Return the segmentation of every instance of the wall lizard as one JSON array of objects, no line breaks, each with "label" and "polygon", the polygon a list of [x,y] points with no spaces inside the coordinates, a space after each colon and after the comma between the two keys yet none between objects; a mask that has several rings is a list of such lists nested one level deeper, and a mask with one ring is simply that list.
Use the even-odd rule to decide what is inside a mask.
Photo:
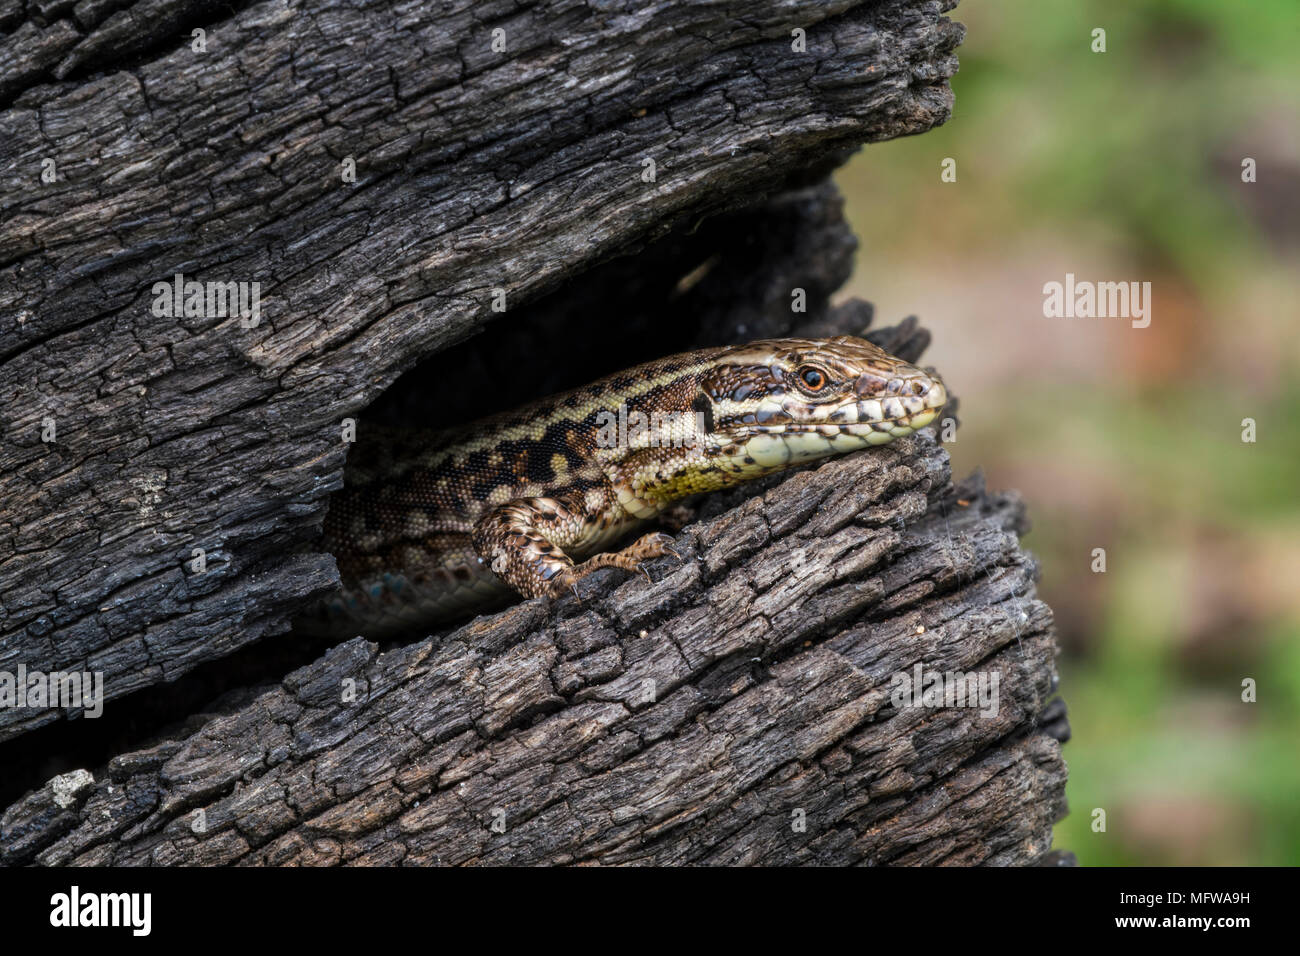
[{"label": "wall lizard", "polygon": [[446,432],[364,427],[345,467],[345,488],[331,496],[322,545],[336,557],[344,587],[300,622],[301,629],[343,636],[380,637],[452,619],[516,593],[529,597],[562,595],[586,575],[603,568],[641,569],[643,562],[671,552],[669,535],[651,532],[618,552],[606,550],[629,532],[690,495],[720,489],[805,462],[891,441],[932,423],[948,398],[942,382],[860,338],[778,339],[687,352],[640,365],[571,391]]}]

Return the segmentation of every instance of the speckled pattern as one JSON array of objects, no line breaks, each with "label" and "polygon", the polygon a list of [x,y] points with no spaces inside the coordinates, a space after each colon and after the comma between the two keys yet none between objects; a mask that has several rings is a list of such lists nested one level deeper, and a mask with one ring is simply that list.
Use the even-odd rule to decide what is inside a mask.
[{"label": "speckled pattern", "polygon": [[585,575],[606,566],[635,570],[647,559],[670,553],[668,536],[650,533],[620,552],[604,550],[628,532],[687,496],[733,485],[800,463],[891,441],[933,422],[947,398],[943,383],[859,338],[781,339],[691,352],[640,365],[578,389],[444,433],[362,426],[345,474],[345,487],[331,499],[323,546],[337,557],[344,588],[302,623],[308,629],[346,636],[378,637],[451,619],[516,592],[529,597],[560,595]]}]

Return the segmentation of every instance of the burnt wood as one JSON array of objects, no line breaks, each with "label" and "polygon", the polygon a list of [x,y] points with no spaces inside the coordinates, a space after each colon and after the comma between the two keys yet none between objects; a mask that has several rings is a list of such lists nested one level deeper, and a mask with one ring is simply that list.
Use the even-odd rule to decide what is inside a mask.
[{"label": "burnt wood", "polygon": [[[293,614],[337,582],[332,558],[316,548],[327,496],[342,480],[342,420],[456,423],[682,348],[775,335],[858,333],[872,321],[870,305],[829,300],[851,271],[856,245],[826,174],[859,144],[923,131],[947,118],[961,27],[943,17],[951,2],[497,3],[124,3],[0,5],[0,670],[92,669],[105,673],[105,717],[57,722],[58,711],[0,710],[0,860],[6,863],[1045,863],[1064,802],[1064,709],[1055,693],[1052,616],[1034,595],[1035,562],[1020,549],[1024,504],[971,479],[954,488],[944,447],[929,433],[707,499],[679,515],[678,559],[655,562],[652,583],[606,572],[583,583],[582,600],[528,601],[430,636],[322,648],[288,634]],[[179,273],[200,281],[260,282],[261,320],[155,315],[153,286]],[[915,668],[1000,675],[998,711],[896,706],[891,686]],[[915,361],[930,335],[911,320],[870,333],[878,344]],[[207,552],[206,571],[189,570],[194,547]]]},{"label": "burnt wood", "polygon": [[[288,627],[293,612],[336,582],[332,559],[314,550],[328,493],[341,485],[341,420],[357,415],[404,371],[489,324],[504,338],[515,311],[603,261],[762,195],[862,142],[923,131],[948,117],[960,30],[936,1],[675,3],[445,2],[208,3],[149,0],[139,3],[0,6],[0,67],[0,463],[0,668],[100,670],[110,701],[170,679]],[[154,315],[154,285],[179,273],[198,282],[260,282],[260,320]],[[58,711],[0,709],[0,741],[58,718]],[[194,548],[206,552],[206,571],[188,570]],[[493,312],[493,289],[505,290],[506,313]],[[794,29],[806,30],[806,52],[792,50]],[[204,30],[205,52],[195,52],[192,30]]]}]

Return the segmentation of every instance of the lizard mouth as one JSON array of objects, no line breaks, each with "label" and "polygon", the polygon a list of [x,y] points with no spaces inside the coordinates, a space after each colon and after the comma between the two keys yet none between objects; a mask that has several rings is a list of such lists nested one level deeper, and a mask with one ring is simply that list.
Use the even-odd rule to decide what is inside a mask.
[{"label": "lizard mouth", "polygon": [[[814,420],[797,420],[787,412],[782,417],[786,420],[752,425],[745,429],[742,439],[762,435],[818,435],[828,438],[840,436],[867,437],[872,445],[912,433],[930,424],[937,418],[947,401],[946,391],[943,384],[933,379],[924,395],[893,395],[878,399],[873,398],[845,404]],[[869,436],[888,436],[882,439]]]},{"label": "lizard mouth", "polygon": [[750,426],[743,435],[737,436],[734,463],[737,470],[763,472],[799,461],[807,461],[871,446],[882,445],[911,434],[935,421],[948,398],[942,384],[935,382],[925,396],[892,397],[882,400],[867,400],[838,408],[823,420],[776,423]]},{"label": "lizard mouth", "polygon": [[[808,435],[829,438],[844,436],[868,438],[868,443],[877,444],[910,434],[930,424],[938,417],[939,409],[930,409],[901,417],[848,423],[793,423],[751,427],[747,437],[792,435]],[[870,441],[874,436],[883,436],[883,440]]]}]

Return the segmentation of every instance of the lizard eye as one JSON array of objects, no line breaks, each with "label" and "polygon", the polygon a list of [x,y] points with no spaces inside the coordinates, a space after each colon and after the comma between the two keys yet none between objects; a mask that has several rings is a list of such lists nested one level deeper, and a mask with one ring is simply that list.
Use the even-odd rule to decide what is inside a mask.
[{"label": "lizard eye", "polygon": [[827,380],[826,375],[818,368],[811,366],[802,366],[797,373],[800,382],[804,388],[811,392],[817,392],[823,389]]}]

